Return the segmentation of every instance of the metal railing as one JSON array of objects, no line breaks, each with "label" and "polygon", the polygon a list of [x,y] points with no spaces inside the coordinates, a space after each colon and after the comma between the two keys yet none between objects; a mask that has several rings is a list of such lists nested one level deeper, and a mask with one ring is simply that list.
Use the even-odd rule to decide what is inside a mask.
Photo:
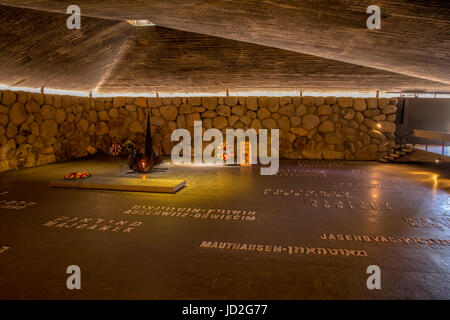
[{"label": "metal railing", "polygon": [[[424,140],[425,147],[425,151],[428,151],[429,146],[431,141],[438,141],[438,145],[442,146],[441,153],[443,155],[445,155],[446,142],[450,142],[450,133],[446,132],[439,132],[435,131],[423,130],[414,129],[414,130],[406,134],[396,138],[397,144],[403,145],[412,144],[413,148],[417,143],[418,139]],[[411,144],[411,139],[413,141]]]},{"label": "metal railing", "polygon": [[416,130],[416,128],[413,132],[414,137],[425,139],[426,143],[425,144],[425,150],[428,151],[428,148],[429,140],[435,141],[439,141],[441,143],[442,147],[442,155],[445,155],[445,142],[450,142],[450,133],[446,132],[440,132],[424,130]]}]

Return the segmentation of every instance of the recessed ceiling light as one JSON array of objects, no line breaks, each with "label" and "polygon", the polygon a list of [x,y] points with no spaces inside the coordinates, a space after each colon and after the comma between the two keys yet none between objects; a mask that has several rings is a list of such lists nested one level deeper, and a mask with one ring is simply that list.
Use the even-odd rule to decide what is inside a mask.
[{"label": "recessed ceiling light", "polygon": [[154,26],[156,25],[149,20],[127,20],[127,22],[137,27],[150,26]]}]

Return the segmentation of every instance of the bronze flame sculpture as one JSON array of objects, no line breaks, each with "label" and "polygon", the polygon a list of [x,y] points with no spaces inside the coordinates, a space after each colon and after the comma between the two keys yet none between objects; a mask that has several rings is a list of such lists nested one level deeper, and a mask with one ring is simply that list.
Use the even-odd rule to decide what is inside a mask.
[{"label": "bronze flame sculpture", "polygon": [[147,118],[146,132],[145,143],[144,154],[137,151],[135,146],[128,147],[130,154],[128,158],[128,164],[131,170],[142,173],[146,173],[150,172],[153,168],[161,163],[161,159],[155,152],[153,148],[153,140],[151,136],[150,117],[150,111],[148,111]]}]

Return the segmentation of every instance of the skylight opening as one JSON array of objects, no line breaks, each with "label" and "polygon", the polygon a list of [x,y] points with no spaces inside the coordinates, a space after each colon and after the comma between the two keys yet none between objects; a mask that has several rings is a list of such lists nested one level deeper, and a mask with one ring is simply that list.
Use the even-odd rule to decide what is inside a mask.
[{"label": "skylight opening", "polygon": [[143,27],[150,26],[154,26],[156,25],[149,20],[128,20],[126,21],[136,27]]}]

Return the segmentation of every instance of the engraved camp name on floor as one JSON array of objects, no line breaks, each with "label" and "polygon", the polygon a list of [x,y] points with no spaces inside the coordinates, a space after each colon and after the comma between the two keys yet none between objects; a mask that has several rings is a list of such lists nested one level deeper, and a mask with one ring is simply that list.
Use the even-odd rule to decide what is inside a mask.
[{"label": "engraved camp name on floor", "polygon": [[203,241],[199,244],[200,248],[216,249],[238,251],[248,251],[272,253],[278,253],[292,255],[317,255],[340,256],[368,257],[366,250],[354,249],[319,248],[313,247],[290,246],[259,244],[234,243],[232,242],[223,242]]},{"label": "engraved camp name on floor", "polygon": [[437,217],[431,217],[427,218],[421,217],[414,218],[406,217],[402,217],[403,221],[405,221],[410,226],[416,228],[430,228],[442,230],[446,228],[450,228],[450,218],[444,217],[439,218]]},{"label": "engraved camp name on floor", "polygon": [[130,209],[123,212],[123,214],[134,215],[159,216],[185,218],[204,219],[221,220],[232,221],[256,221],[256,212],[254,211],[227,209],[212,209],[190,208],[186,208],[150,206],[135,205]]},{"label": "engraved camp name on floor", "polygon": [[300,177],[305,177],[324,178],[328,176],[324,170],[316,169],[310,169],[292,168],[286,169],[280,168],[276,174],[275,175],[275,176],[279,176]]},{"label": "engraved camp name on floor", "polygon": [[450,240],[446,240],[430,238],[421,238],[399,237],[401,238],[387,236],[375,235],[361,235],[339,234],[322,234],[319,239],[325,240],[348,241],[364,242],[387,243],[403,243],[409,245],[433,245],[450,246]]},{"label": "engraved camp name on floor", "polygon": [[11,200],[1,200],[0,203],[0,209],[20,210],[32,206],[36,204],[36,202],[21,201]]},{"label": "engraved camp name on floor", "polygon": [[309,161],[301,160],[303,161],[298,161],[297,165],[300,167],[304,167],[321,168],[343,168],[344,166],[345,165],[341,162],[333,161]]},{"label": "engraved camp name on floor", "polygon": [[[348,172],[350,172],[354,177],[354,175],[368,177],[366,178],[387,182],[398,182],[402,180],[401,178],[395,177],[390,173],[387,179],[386,177],[387,176],[383,174],[383,176],[379,176],[376,171],[374,171],[369,168],[367,169],[351,169],[347,171]],[[345,173],[346,173],[346,171],[341,171]]]},{"label": "engraved camp name on floor", "polygon": [[368,170],[364,169],[350,169],[347,171],[353,174],[362,175],[373,175],[373,170],[372,172],[369,168]]},{"label": "engraved camp name on floor", "polygon": [[305,199],[304,202],[307,207],[315,208],[328,209],[334,208],[339,209],[345,209],[375,211],[392,211],[393,209],[389,203],[385,202],[361,201],[353,201],[347,200],[343,201],[337,200],[332,201],[324,199]]},{"label": "engraved camp name on floor", "polygon": [[292,189],[287,190],[279,188],[273,189],[269,188],[265,188],[263,195],[269,197],[276,197],[290,199],[296,199],[301,200],[306,207],[317,208],[323,208],[328,209],[332,208],[341,209],[368,210],[373,210],[378,211],[382,210],[389,211],[393,210],[392,206],[386,202],[377,202],[354,199],[352,198],[357,198],[354,193],[347,191],[338,191],[306,190],[300,189],[296,190]]},{"label": "engraved camp name on floor", "polygon": [[10,247],[5,245],[0,245],[0,254],[3,254],[10,250]]},{"label": "engraved camp name on floor", "polygon": [[336,182],[331,184],[331,187],[336,188],[344,188],[365,189],[399,189],[399,186],[396,184],[376,183],[363,183],[343,182]]},{"label": "engraved camp name on floor", "polygon": [[352,198],[355,196],[353,193],[346,191],[333,191],[313,190],[309,189],[305,190],[301,189],[292,189],[274,188],[276,189],[268,188],[264,188],[264,196],[271,196],[278,197],[276,196],[285,197],[298,197],[321,198]]},{"label": "engraved camp name on floor", "polygon": [[41,226],[56,228],[67,229],[90,230],[105,232],[105,231],[112,232],[129,233],[137,229],[144,222],[136,221],[114,220],[107,218],[85,218],[73,217],[61,216],[45,223]]}]

